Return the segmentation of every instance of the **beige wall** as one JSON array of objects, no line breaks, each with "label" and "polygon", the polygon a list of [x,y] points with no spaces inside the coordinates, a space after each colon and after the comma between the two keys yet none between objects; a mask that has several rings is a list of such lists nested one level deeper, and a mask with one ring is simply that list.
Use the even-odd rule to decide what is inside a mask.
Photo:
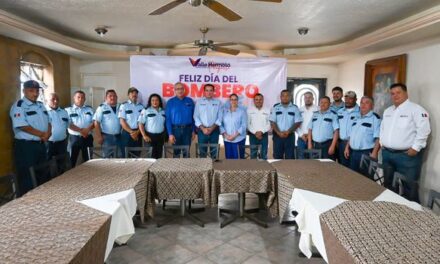
[{"label": "beige wall", "polygon": [[406,83],[408,87],[410,100],[421,105],[430,113],[430,117],[432,132],[429,140],[429,144],[425,154],[425,160],[423,166],[421,178],[421,185],[424,198],[426,198],[426,190],[431,189],[440,190],[440,155],[438,154],[440,149],[440,143],[438,139],[440,124],[438,116],[440,112],[440,104],[437,102],[440,97],[440,76],[439,72],[440,66],[440,40],[437,44],[429,43],[429,46],[420,45],[404,46],[379,53],[371,54],[351,60],[339,65],[339,79],[341,86],[345,89],[353,89],[359,94],[363,94],[364,77],[364,71],[365,63],[369,60],[381,58],[405,53],[408,55],[407,62],[407,78]]},{"label": "beige wall", "polygon": [[12,154],[13,156],[13,135],[9,111],[12,103],[21,97],[20,88],[20,58],[25,54],[32,52],[37,53],[49,61],[53,70],[53,86],[48,89],[57,92],[60,96],[60,101],[61,105],[67,105],[69,94],[70,81],[69,56],[58,52],[53,51],[9,38],[0,35],[0,124],[1,122],[0,131],[1,136],[0,139],[0,175],[14,171]]}]

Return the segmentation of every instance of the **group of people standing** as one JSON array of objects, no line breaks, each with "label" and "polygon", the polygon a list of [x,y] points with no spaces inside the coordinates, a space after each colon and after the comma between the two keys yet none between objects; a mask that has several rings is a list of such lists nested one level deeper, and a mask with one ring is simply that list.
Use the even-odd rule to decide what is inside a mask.
[{"label": "group of people standing", "polygon": [[[50,94],[47,106],[37,100],[41,86],[35,81],[24,82],[24,97],[13,104],[10,112],[15,136],[15,160],[20,182],[20,190],[24,193],[32,188],[28,168],[53,156],[69,152],[72,166],[75,166],[80,152],[83,160],[88,160],[88,147],[93,147],[94,141],[103,146],[118,146],[118,157],[125,157],[125,147],[152,146],[154,159],[162,157],[163,146],[166,141],[170,144],[181,146],[190,146],[196,135],[198,144],[218,144],[220,135],[223,136],[226,159],[244,158],[245,144],[247,134],[251,146],[259,145],[259,151],[251,150],[251,158],[267,159],[269,133],[272,132],[274,159],[303,159],[305,149],[319,149],[323,158],[336,159],[343,165],[359,172],[360,157],[365,154],[377,159],[379,151],[382,147],[383,163],[415,180],[419,177],[422,159],[422,152],[431,129],[427,112],[420,106],[409,101],[406,86],[402,84],[393,84],[390,88],[393,105],[385,111],[383,119],[377,114],[373,112],[374,102],[371,97],[363,96],[358,106],[356,92],[347,91],[342,102],[343,89],[339,87],[332,88],[333,102],[326,96],[319,98],[319,106],[314,104],[314,95],[310,92],[304,93],[304,105],[300,108],[293,104],[289,90],[281,90],[280,101],[271,108],[264,105],[264,96],[259,93],[254,96],[253,105],[246,107],[240,105],[238,95],[232,93],[225,104],[213,97],[215,87],[211,84],[204,84],[204,97],[195,102],[190,98],[185,96],[184,86],[181,82],[174,85],[175,96],[167,101],[165,110],[161,98],[158,94],[150,94],[146,108],[138,102],[138,90],[133,87],[128,89],[128,100],[119,105],[116,90],[106,90],[105,101],[95,111],[92,107],[85,105],[86,95],[82,90],[74,93],[72,106],[65,109],[59,107],[59,97],[55,94]],[[391,187],[392,176],[385,175],[385,187]],[[207,156],[207,149],[200,150],[200,157]],[[210,147],[210,151],[218,151]]]}]

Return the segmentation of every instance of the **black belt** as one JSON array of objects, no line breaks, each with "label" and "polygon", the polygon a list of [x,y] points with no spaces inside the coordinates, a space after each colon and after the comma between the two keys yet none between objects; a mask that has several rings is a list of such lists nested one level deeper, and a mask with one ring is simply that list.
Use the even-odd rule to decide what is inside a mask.
[{"label": "black belt", "polygon": [[112,136],[120,136],[120,134],[112,134],[104,133],[102,132],[103,135]]},{"label": "black belt", "polygon": [[48,141],[51,143],[55,143],[53,144],[63,142],[66,140],[64,139],[65,140],[55,141]]},{"label": "black belt", "polygon": [[187,124],[189,125],[172,125],[172,128],[185,128],[192,127],[192,124]]},{"label": "black belt", "polygon": [[382,147],[383,149],[392,153],[404,153],[408,151],[408,149],[403,150],[399,150],[383,147]]},{"label": "black belt", "polygon": [[45,142],[41,140],[29,140],[19,139],[15,139],[15,140],[28,143],[31,143],[44,144]]},{"label": "black belt", "polygon": [[346,144],[346,142],[347,144],[349,140],[338,139],[339,142],[342,142]]},{"label": "black belt", "polygon": [[321,146],[332,142],[332,140],[328,140],[323,142],[320,142],[312,141],[319,146]]}]

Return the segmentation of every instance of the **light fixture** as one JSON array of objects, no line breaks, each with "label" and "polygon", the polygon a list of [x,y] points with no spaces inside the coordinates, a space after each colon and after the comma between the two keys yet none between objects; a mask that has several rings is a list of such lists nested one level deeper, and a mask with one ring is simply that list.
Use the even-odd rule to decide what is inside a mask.
[{"label": "light fixture", "polygon": [[302,35],[306,35],[308,33],[309,29],[310,28],[305,27],[301,27],[297,29],[299,34]]},{"label": "light fixture", "polygon": [[104,37],[104,36],[108,31],[107,27],[103,26],[99,26],[101,27],[97,27],[95,30],[95,31],[100,37]]},{"label": "light fixture", "polygon": [[200,0],[189,0],[188,2],[191,6],[195,7],[200,6],[202,1]]}]

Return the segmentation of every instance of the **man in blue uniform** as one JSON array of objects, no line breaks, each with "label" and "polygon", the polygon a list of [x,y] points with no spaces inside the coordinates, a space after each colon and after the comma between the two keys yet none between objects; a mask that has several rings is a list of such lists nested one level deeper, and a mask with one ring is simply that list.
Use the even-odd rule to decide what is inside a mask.
[{"label": "man in blue uniform", "polygon": [[334,160],[336,158],[334,156],[338,138],[339,130],[339,126],[337,113],[329,109],[330,105],[330,97],[325,96],[320,99],[320,111],[315,111],[309,124],[308,149],[321,149],[322,158],[329,158]]},{"label": "man in blue uniform", "polygon": [[65,154],[67,154],[67,129],[69,125],[69,119],[67,111],[59,107],[59,96],[55,93],[51,93],[49,96],[48,103],[47,107],[46,107],[52,123],[52,134],[48,141],[47,145],[48,151],[48,159],[50,159],[54,156]]},{"label": "man in blue uniform", "polygon": [[51,135],[51,129],[50,118],[43,104],[37,101],[39,94],[40,84],[36,81],[30,80],[23,83],[23,89],[24,97],[13,104],[10,111],[10,116],[12,120],[12,124],[14,133],[14,155],[19,187],[19,197],[33,188],[33,186],[29,171],[30,167],[46,161],[46,148],[45,144],[49,139]]},{"label": "man in blue uniform", "polygon": [[330,110],[337,112],[344,107],[344,101],[342,100],[343,94],[343,90],[341,87],[337,86],[332,89],[332,96],[334,101],[332,102],[330,106]]},{"label": "man in blue uniform", "polygon": [[[193,117],[194,113],[195,106],[193,100],[190,98],[185,96],[185,92],[184,85],[178,81],[174,86],[175,97],[168,100],[166,107],[166,126],[169,137],[169,143],[171,144],[183,146],[191,146],[191,140],[195,138],[194,125]],[[183,153],[183,156],[189,157],[189,153]],[[177,151],[173,154],[177,156],[181,153]]]},{"label": "man in blue uniform", "polygon": [[122,129],[121,136],[121,146],[122,156],[125,157],[125,147],[138,147],[142,146],[142,137],[141,137],[138,125],[138,120],[141,112],[144,108],[142,104],[138,103],[138,91],[135,87],[128,88],[128,95],[129,99],[120,106],[118,115]]},{"label": "man in blue uniform", "polygon": [[349,137],[349,130],[354,120],[360,116],[360,111],[359,107],[356,102],[357,98],[356,93],[352,91],[346,92],[344,97],[345,101],[345,106],[337,111],[339,123],[339,137],[337,149],[338,151],[338,156],[337,156],[339,163],[347,167],[351,166],[349,160],[345,157],[344,153]]},{"label": "man in blue uniform", "polygon": [[378,154],[380,147],[379,143],[380,123],[381,123],[380,116],[372,111],[374,105],[373,98],[366,96],[361,98],[360,109],[360,115],[355,118],[347,132],[348,136],[348,142],[346,145],[344,150],[345,158],[349,160],[349,166],[351,169],[366,175],[367,171],[360,171],[360,163],[362,155],[368,155],[377,161]]},{"label": "man in blue uniform", "polygon": [[105,102],[98,107],[94,116],[93,119],[95,123],[95,134],[98,144],[102,145],[104,149],[103,153],[105,157],[110,157],[110,151],[106,147],[116,146],[117,150],[116,157],[121,157],[120,153],[121,145],[121,138],[120,140],[121,127],[118,116],[119,109],[119,105],[117,102],[117,95],[115,90],[107,90],[106,93]]},{"label": "man in blue uniform", "polygon": [[273,145],[274,149],[273,154],[274,159],[294,159],[295,139],[295,131],[301,124],[303,120],[299,111],[298,107],[291,102],[291,96],[289,90],[282,90],[280,95],[281,103],[275,104],[272,109],[270,117],[270,120],[273,131]]},{"label": "man in blue uniform", "polygon": [[[198,144],[218,144],[219,138],[219,128],[221,124],[222,117],[221,104],[220,100],[213,98],[215,87],[211,84],[204,84],[204,97],[197,101],[194,112],[194,119],[195,125],[198,129]],[[199,152],[201,157],[207,157],[207,147],[200,147]],[[213,157],[215,152],[217,152],[216,148],[210,148],[211,157],[216,159],[219,157]]]},{"label": "man in blue uniform", "polygon": [[89,147],[93,147],[93,140],[92,131],[94,127],[93,120],[93,109],[89,106],[84,104],[86,99],[84,91],[75,91],[73,99],[74,103],[71,107],[65,108],[69,116],[69,126],[68,131],[69,135],[68,150],[70,154],[71,163],[72,167],[76,167],[77,158],[81,150],[82,156],[82,160],[85,161],[89,160],[87,149]]}]

